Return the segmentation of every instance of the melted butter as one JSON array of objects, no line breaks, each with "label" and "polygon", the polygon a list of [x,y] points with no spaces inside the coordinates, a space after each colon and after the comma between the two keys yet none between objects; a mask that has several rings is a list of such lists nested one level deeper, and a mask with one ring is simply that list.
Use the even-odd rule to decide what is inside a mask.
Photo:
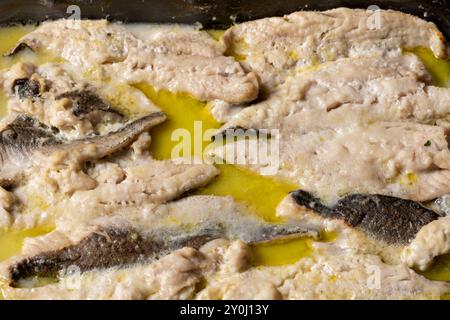
[{"label": "melted butter", "polygon": [[450,87],[450,60],[439,59],[435,57],[431,50],[427,48],[420,47],[412,49],[405,49],[404,52],[416,54],[420,59],[423,63],[428,71],[433,77],[436,86],[445,87]]},{"label": "melted butter", "polygon": [[39,227],[35,228],[26,230],[14,231],[4,231],[0,233],[0,261],[6,260],[10,257],[19,253],[23,245],[24,240],[28,237],[35,237],[40,236],[46,234],[53,229],[50,227]]},{"label": "melted butter", "polygon": [[405,187],[412,187],[417,183],[418,179],[417,175],[414,173],[409,172],[407,173],[403,173],[398,176],[389,180],[393,181],[391,182],[397,183]]},{"label": "melted butter", "polygon": [[107,99],[111,104],[121,112],[130,118],[134,118],[141,117],[148,113],[147,109],[144,115],[144,110],[139,107],[141,102],[139,100],[133,93],[131,90],[137,90],[130,85],[126,84],[111,83],[110,86],[105,89],[101,90],[101,95]]},{"label": "melted butter", "polygon": [[[431,280],[442,281],[450,281],[450,254],[445,254],[447,255],[443,255],[436,258],[433,264],[428,270],[419,272],[421,274],[427,278]],[[449,294],[449,299],[450,297],[450,292]]]},{"label": "melted butter", "polygon": [[212,30],[204,30],[215,40],[219,42],[222,36],[226,31],[227,30],[210,29]]},{"label": "melted butter", "polygon": [[275,215],[278,204],[292,191],[299,189],[295,185],[283,182],[256,174],[247,170],[243,169],[227,164],[217,165],[221,173],[214,181],[205,187],[198,191],[198,194],[209,195],[224,196],[231,195],[236,200],[248,204],[251,210],[267,221],[272,222],[281,222]]},{"label": "melted butter", "polygon": [[0,118],[4,117],[6,115],[7,111],[7,104],[8,100],[6,96],[2,90],[0,90]]},{"label": "melted butter", "polygon": [[22,279],[19,279],[15,285],[15,287],[20,288],[35,288],[45,286],[51,284],[58,283],[59,281],[58,277],[53,277],[33,276],[35,277],[30,277]]},{"label": "melted butter", "polygon": [[30,62],[38,65],[49,62],[59,62],[64,61],[60,58],[53,57],[50,53],[40,52],[38,55],[29,50],[24,50],[13,56],[9,57],[3,57],[3,55],[9,52],[17,43],[23,36],[32,31],[37,27],[30,25],[25,26],[16,26],[0,28],[0,55],[2,56],[0,59],[0,69],[7,68],[19,62]]},{"label": "melted butter", "polygon": [[246,52],[248,52],[249,47],[247,43],[242,39],[240,39],[230,44],[227,49],[225,53],[225,55],[235,57],[233,58],[237,61],[242,61],[246,60]]},{"label": "melted butter", "polygon": [[[266,242],[252,244],[251,249],[254,266],[279,266],[292,264],[303,258],[312,255],[313,249],[311,245],[313,240],[306,238],[291,238],[287,237],[287,238]],[[322,232],[320,240],[322,242],[331,242],[335,241],[339,234],[337,231],[325,231],[327,232]]]},{"label": "melted butter", "polygon": [[[204,149],[211,141],[203,141],[202,133],[209,129],[216,129],[221,126],[209,113],[205,103],[199,101],[187,94],[179,93],[176,94],[166,90],[156,90],[149,85],[141,84],[136,87],[143,91],[151,101],[152,101],[166,114],[168,118],[165,122],[153,129],[150,134],[152,138],[151,149],[152,156],[159,160],[172,159],[172,149],[181,142],[172,139],[172,135],[175,130],[182,129],[187,130],[191,138],[191,150],[190,154],[185,154],[181,153],[180,156],[186,156],[193,155],[198,157],[202,157]],[[201,122],[201,128],[200,135],[193,131],[196,129],[194,124],[195,120]],[[202,140],[202,149],[196,150],[194,144],[196,138]]]},{"label": "melted butter", "polygon": [[450,292],[448,293],[443,294],[440,298],[442,299],[440,300],[450,300]]},{"label": "melted butter", "polygon": [[265,243],[256,244],[251,246],[253,260],[253,264],[257,266],[277,266],[291,264],[296,262],[302,258],[308,256],[312,253],[311,240],[307,238],[296,238],[294,239],[287,239],[277,240]]},{"label": "melted butter", "polygon": [[339,232],[335,231],[323,231],[321,235],[321,242],[332,242],[336,240],[339,235]]},{"label": "melted butter", "polygon": [[26,25],[28,26],[18,26],[4,27],[0,28],[0,54],[3,55],[10,51],[24,35],[34,30],[35,26]]}]

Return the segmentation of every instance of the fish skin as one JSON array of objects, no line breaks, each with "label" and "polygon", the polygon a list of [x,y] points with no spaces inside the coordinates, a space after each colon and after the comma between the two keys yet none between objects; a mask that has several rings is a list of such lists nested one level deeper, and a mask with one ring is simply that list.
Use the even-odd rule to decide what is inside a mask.
[{"label": "fish skin", "polygon": [[308,192],[301,190],[297,190],[290,194],[297,204],[312,210],[327,218],[335,218],[343,220],[349,225],[360,229],[372,236],[389,244],[398,245],[404,245],[409,243],[416,235],[423,226],[439,218],[439,215],[435,212],[422,206],[420,203],[390,196],[380,195],[351,194],[338,200],[336,204],[331,207],[324,205],[320,199],[316,198]]},{"label": "fish skin", "polygon": [[[81,150],[94,145],[96,146],[96,156],[90,159],[92,160],[99,159],[116,152],[128,146],[136,139],[138,135],[161,123],[166,120],[166,115],[162,112],[154,112],[127,124],[118,130],[105,135],[85,138],[61,145],[62,148],[57,148],[59,149],[72,150],[77,149]],[[48,153],[55,151],[54,148],[49,148]]]},{"label": "fish skin", "polygon": [[89,90],[82,90],[84,91],[77,90],[66,92],[57,96],[56,99],[60,99],[67,98],[74,102],[73,113],[76,117],[81,117],[92,112],[99,111],[110,112],[115,114],[122,118],[125,116],[122,113],[108,105],[108,104],[96,94]]},{"label": "fish skin", "polygon": [[33,52],[35,51],[34,47],[31,43],[23,42],[19,42],[14,48],[2,55],[5,57],[10,57],[15,55],[25,50],[30,50]]},{"label": "fish skin", "polygon": [[36,120],[26,115],[19,115],[0,132],[0,182],[14,180],[14,176],[32,161],[33,156],[35,152],[39,152],[45,156],[49,156],[53,153],[58,151],[63,152],[77,152],[81,155],[84,155],[83,151],[95,146],[95,153],[90,153],[85,160],[99,159],[116,152],[130,145],[137,137],[141,133],[147,131],[152,127],[164,121],[166,118],[165,114],[161,112],[156,112],[129,123],[120,129],[102,136],[97,136],[71,141],[67,141],[57,136],[57,129],[48,127]]},{"label": "fish skin", "polygon": [[[103,269],[118,266],[125,266],[154,259],[158,259],[171,252],[184,247],[190,247],[196,249],[213,240],[223,238],[234,238],[229,233],[225,225],[218,223],[209,223],[193,231],[189,232],[178,229],[159,229],[144,233],[138,231],[132,227],[103,226],[90,233],[78,242],[58,250],[49,251],[25,258],[9,266],[9,272],[10,286],[15,286],[20,279],[32,276],[42,276],[51,277],[56,276],[62,271],[72,266],[78,267],[81,272],[97,269]],[[254,238],[243,242],[253,243],[270,241],[280,237],[307,236],[319,237],[319,233],[314,230],[309,230],[302,226],[274,225],[261,226],[261,234]]]},{"label": "fish skin", "polygon": [[12,91],[13,92],[18,95],[20,99],[37,97],[40,93],[40,86],[39,82],[26,78],[19,78],[21,79],[17,79],[13,82]]},{"label": "fish skin", "polygon": [[[123,120],[125,115],[112,107],[100,97],[100,96],[90,89],[75,89],[75,90],[65,92],[58,94],[54,99],[59,100],[65,98],[71,100],[73,103],[72,111],[75,116],[79,118],[83,118],[89,114],[97,111],[101,111],[114,114],[114,115],[118,116],[118,120]],[[27,78],[18,78],[13,81],[11,91],[21,99],[25,99],[29,98],[34,99],[39,97],[41,93],[40,83],[38,81]]]},{"label": "fish skin", "polygon": [[101,229],[92,233],[83,239],[77,244],[69,246],[59,250],[47,252],[31,257],[25,259],[11,267],[10,270],[12,285],[19,279],[35,275],[42,276],[55,276],[61,271],[73,265],[77,266],[81,272],[97,268],[106,268],[127,263],[133,263],[152,254],[158,250],[163,250],[164,246],[164,242],[152,237],[143,237],[138,233],[131,229],[112,229]]},{"label": "fish skin", "polygon": [[[63,142],[56,137],[57,129],[53,129],[26,115],[19,115],[0,132],[0,157],[2,165],[7,161],[11,161],[13,155],[17,156],[20,158],[30,157],[35,149],[44,148],[53,145],[60,144]],[[21,148],[20,152],[17,152],[17,148]]]},{"label": "fish skin", "polygon": [[450,215],[450,195],[445,195],[435,200],[435,206],[437,206],[439,213],[442,216],[446,216]]}]

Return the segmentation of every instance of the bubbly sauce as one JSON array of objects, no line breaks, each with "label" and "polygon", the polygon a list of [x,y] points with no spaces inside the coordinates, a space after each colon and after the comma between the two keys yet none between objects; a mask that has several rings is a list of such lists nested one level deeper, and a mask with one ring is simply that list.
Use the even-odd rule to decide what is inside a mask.
[{"label": "bubbly sauce", "polygon": [[[180,156],[193,156],[201,157],[205,147],[211,142],[195,135],[200,121],[202,134],[209,129],[217,129],[221,125],[210,114],[206,103],[197,100],[186,94],[181,93],[175,94],[165,90],[157,90],[146,84],[141,84],[136,87],[142,91],[167,114],[168,120],[151,131],[152,142],[151,147],[152,156],[157,159],[170,159],[172,155],[172,149],[180,142],[172,140],[172,132],[177,129],[186,129],[194,139],[201,139],[201,148],[195,149],[193,140],[190,144],[190,151]],[[289,192],[295,190],[298,186],[268,177],[264,177],[229,164],[217,165],[220,175],[211,183],[197,192],[197,194],[222,196],[231,195],[238,201],[247,205],[251,211],[267,221],[274,222],[280,222],[275,215],[276,207]],[[281,240],[251,245],[256,266],[276,266],[294,263],[312,252],[311,239],[299,238]],[[51,228],[44,227],[29,230],[0,232],[0,261],[19,253],[26,237],[35,237],[49,232]],[[405,52],[414,53],[423,61],[427,68],[433,75],[436,85],[443,86],[450,86],[450,61],[436,59],[429,49],[423,48],[407,49]],[[35,26],[18,26],[16,27],[0,28],[0,55],[8,52],[22,36],[33,30]],[[38,64],[59,61],[46,54],[37,55],[29,51],[25,51],[12,58],[0,57],[0,69],[6,68],[20,61],[28,61]],[[450,255],[438,258],[434,266],[423,274],[432,280],[450,281]],[[6,113],[6,98],[0,90],[0,117]],[[220,30],[209,30],[208,33],[218,41],[224,31]],[[333,241],[336,234],[326,234],[323,241]],[[239,61],[246,57],[236,56]]]}]

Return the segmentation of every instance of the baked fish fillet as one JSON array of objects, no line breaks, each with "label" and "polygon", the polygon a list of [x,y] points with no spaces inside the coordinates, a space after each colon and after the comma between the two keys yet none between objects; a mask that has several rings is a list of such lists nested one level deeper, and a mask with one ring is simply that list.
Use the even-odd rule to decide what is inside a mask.
[{"label": "baked fish fillet", "polygon": [[[26,255],[14,258],[8,269],[13,286],[19,279],[36,276],[54,276],[71,266],[76,266],[83,272],[114,267],[124,267],[139,263],[146,263],[162,257],[173,251],[186,247],[197,249],[215,239],[240,240],[248,244],[273,240],[281,237],[306,236],[319,239],[320,235],[318,230],[295,224],[268,224],[253,216],[245,213],[245,209],[236,204],[232,200],[213,197],[200,197],[182,199],[178,207],[172,203],[151,208],[152,215],[147,218],[140,212],[142,208],[128,214],[123,213],[107,217],[92,220],[84,224],[73,220],[64,224],[51,233],[32,240],[25,249]],[[211,203],[222,206],[224,201],[232,202],[224,207],[223,212],[219,213],[210,210]],[[188,216],[186,221],[175,222],[181,213]],[[166,211],[164,215],[157,214]],[[34,247],[30,244],[35,243]]]},{"label": "baked fish fillet", "polygon": [[258,93],[259,86],[256,74],[246,72],[233,58],[223,56],[221,47],[210,38],[208,42],[206,33],[193,29],[191,31],[168,29],[169,32],[161,32],[149,38],[140,39],[119,24],[110,23],[105,20],[89,21],[58,20],[50,22],[45,22],[34,31],[20,39],[17,45],[9,54],[13,55],[24,49],[29,48],[35,51],[46,50],[53,54],[86,71],[93,68],[100,68],[105,76],[130,83],[135,83],[146,81],[158,88],[163,88],[176,92],[187,92],[201,100],[208,100],[219,99],[232,103],[240,103],[254,100]]},{"label": "baked fish fillet", "polygon": [[[270,173],[297,183],[305,190],[336,199],[341,195],[352,193],[379,193],[419,201],[430,200],[449,193],[450,163],[450,152],[447,139],[448,119],[450,112],[450,89],[428,85],[427,73],[414,55],[383,60],[376,58],[362,58],[344,59],[324,65],[317,69],[300,74],[288,80],[267,100],[245,108],[224,125],[216,146],[210,149],[209,153],[230,163],[241,164],[262,174],[268,165],[273,169]],[[267,155],[253,152],[243,139],[234,142],[231,138],[238,134],[239,129],[244,136],[254,132],[271,135],[279,144],[272,144],[270,139],[255,139],[262,147],[267,147]],[[266,157],[272,164],[261,161],[260,156]]]},{"label": "baked fish fillet", "polygon": [[319,213],[323,217],[331,219],[340,219],[352,227],[360,228],[370,235],[387,243],[397,245],[404,245],[409,243],[416,235],[422,227],[439,218],[439,214],[427,208],[416,202],[383,195],[372,195],[354,194],[343,197],[331,206],[323,204],[321,200],[309,193],[301,190],[297,190],[291,194],[296,203],[301,206]]},{"label": "baked fish fillet", "polygon": [[380,10],[376,11],[356,9],[339,8],[322,12],[299,11],[282,17],[272,17],[243,23],[234,26],[227,31],[222,38],[228,49],[229,53],[242,57],[242,63],[247,70],[256,72],[261,78],[263,85],[271,90],[277,85],[284,82],[287,77],[302,69],[328,61],[335,60],[346,57],[376,56],[383,56],[401,53],[402,48],[430,47],[437,58],[447,58],[447,48],[445,38],[434,24],[408,14],[390,10]]},{"label": "baked fish fillet", "polygon": [[36,154],[47,156],[57,153],[66,153],[85,161],[103,158],[128,146],[143,132],[147,131],[152,127],[164,121],[167,117],[161,112],[156,112],[127,124],[117,131],[109,133],[103,136],[95,136],[77,140],[67,141],[63,137],[59,136],[57,130],[48,127],[42,124],[38,121],[25,115],[19,115],[10,123],[5,126],[0,132],[0,155],[1,163],[0,176],[3,181],[13,182],[17,176],[29,166],[34,164],[34,158]]}]

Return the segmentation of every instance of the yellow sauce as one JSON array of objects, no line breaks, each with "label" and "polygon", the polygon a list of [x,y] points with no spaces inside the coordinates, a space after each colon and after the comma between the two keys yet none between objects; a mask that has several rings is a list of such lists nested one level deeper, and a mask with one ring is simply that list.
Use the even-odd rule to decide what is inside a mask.
[{"label": "yellow sauce", "polygon": [[50,227],[41,227],[25,230],[16,231],[16,230],[4,232],[0,233],[0,262],[20,252],[25,238],[30,237],[36,237],[48,233],[53,229]]},{"label": "yellow sauce", "polygon": [[11,50],[23,36],[35,29],[35,26],[28,25],[26,26],[20,26],[4,27],[0,28],[0,54],[3,55]]},{"label": "yellow sauce", "polygon": [[222,36],[226,31],[227,30],[221,30],[214,29],[210,30],[205,30],[214,40],[219,41]]},{"label": "yellow sauce", "polygon": [[8,100],[6,96],[5,95],[1,89],[0,91],[0,118],[4,117],[6,115],[7,111],[7,104]]},{"label": "yellow sauce", "polygon": [[225,51],[225,55],[235,57],[233,58],[237,61],[243,61],[247,59],[246,52],[247,52],[249,47],[247,43],[243,40],[241,39],[234,42],[229,45],[226,52]]},{"label": "yellow sauce", "polygon": [[28,26],[17,26],[0,28],[0,55],[2,56],[0,59],[0,69],[8,68],[16,63],[21,62],[30,62],[38,65],[49,62],[59,62],[64,61],[60,58],[57,58],[48,53],[41,52],[37,55],[29,50],[24,50],[21,52],[10,57],[3,57],[3,55],[8,53],[17,43],[23,36],[35,29],[35,26],[26,25]]},{"label": "yellow sauce", "polygon": [[[204,141],[203,134],[206,130],[219,128],[220,124],[211,116],[206,107],[206,103],[200,102],[189,95],[181,93],[175,94],[165,90],[156,90],[152,87],[145,84],[141,84],[136,87],[143,91],[147,96],[151,100],[167,115],[168,119],[163,123],[152,130],[151,133],[152,140],[151,145],[151,152],[153,157],[159,160],[171,159],[173,149],[181,141],[172,139],[172,134],[175,130],[184,129],[188,131],[189,135],[192,139],[190,145],[191,149],[189,154],[180,153],[180,156],[186,156],[193,155],[198,157],[202,157],[204,149],[211,141]],[[194,145],[195,139],[200,139],[202,148],[195,150]],[[197,121],[197,128],[198,130],[201,123],[201,131],[194,132],[194,122]]]},{"label": "yellow sauce", "polygon": [[408,53],[413,53],[417,55],[423,63],[428,71],[433,76],[434,80],[436,86],[445,87],[450,87],[450,60],[445,60],[436,58],[430,49],[421,47],[411,49],[405,49],[404,51]]},{"label": "yellow sauce", "polygon": [[[429,270],[422,272],[418,272],[429,279],[439,281],[450,281],[450,254],[449,254],[437,257],[432,266]],[[449,292],[449,296],[450,298],[450,294]]]},{"label": "yellow sauce", "polygon": [[302,258],[312,254],[311,240],[306,238],[298,238],[296,239],[289,239],[277,240],[266,243],[261,243],[251,246],[253,259],[253,264],[257,266],[275,266],[291,264],[296,262]]},{"label": "yellow sauce", "polygon": [[292,191],[299,189],[295,185],[282,182],[266,177],[261,176],[244,169],[227,164],[217,165],[220,171],[220,175],[210,184],[198,191],[198,194],[209,195],[224,196],[231,195],[236,200],[248,204],[251,210],[267,221],[272,222],[280,222],[280,219],[275,216],[276,208],[283,198],[284,198]]}]

